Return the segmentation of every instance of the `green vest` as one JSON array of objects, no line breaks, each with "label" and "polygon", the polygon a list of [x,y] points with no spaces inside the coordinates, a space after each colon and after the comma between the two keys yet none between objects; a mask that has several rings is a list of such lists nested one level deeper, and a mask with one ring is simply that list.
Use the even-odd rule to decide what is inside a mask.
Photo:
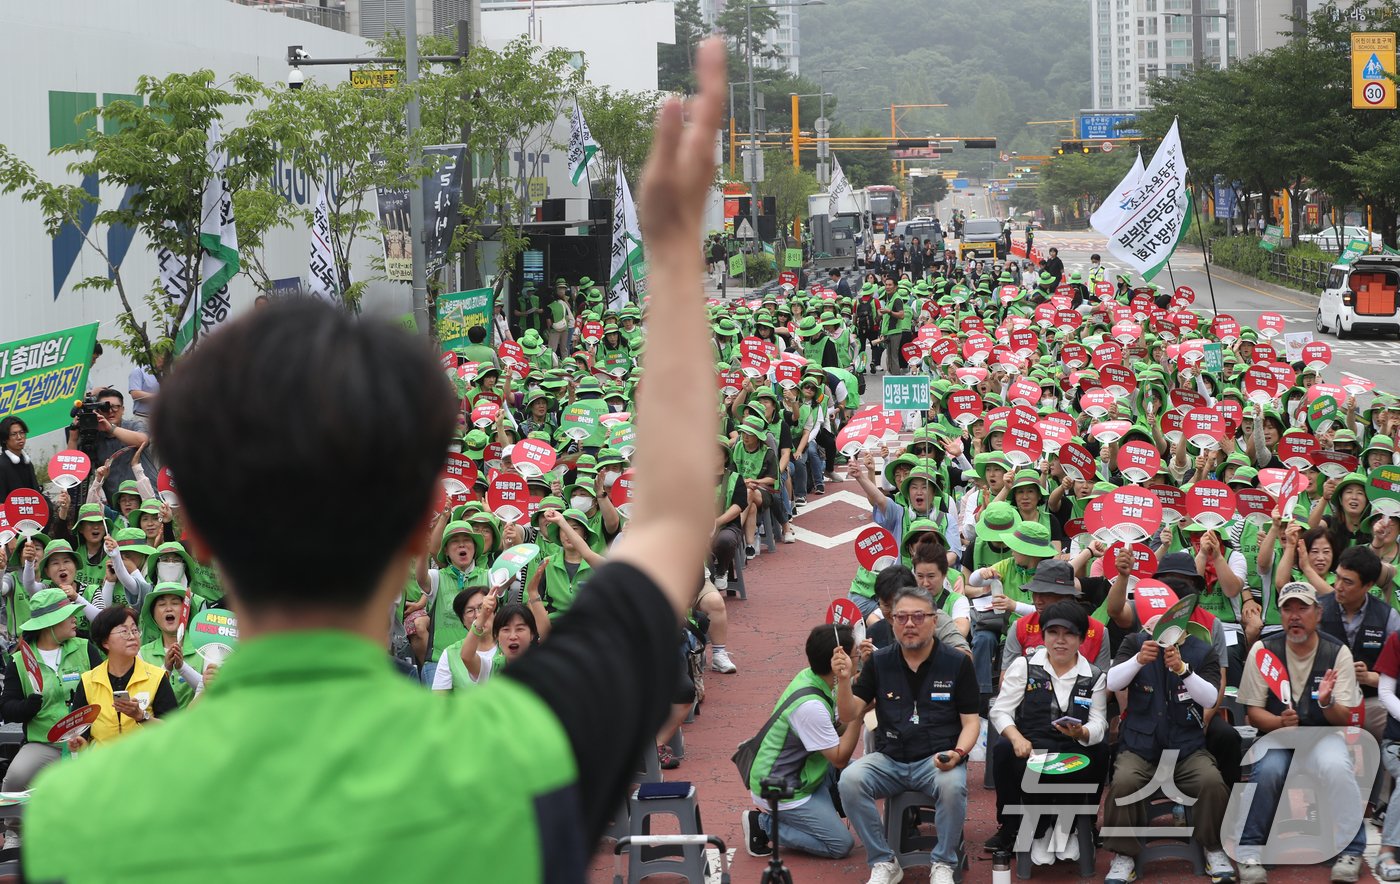
[{"label": "green vest", "polygon": [[[887,307],[892,314],[881,315],[881,334],[887,335],[911,329],[910,310],[907,299],[902,295],[896,294]],[[902,309],[905,314],[904,320],[893,319],[892,313]]]},{"label": "green vest", "polygon": [[855,376],[843,368],[829,368],[825,370],[837,376],[846,386],[846,397],[843,404],[848,409],[858,408],[860,404],[859,384]]},{"label": "green vest", "polygon": [[809,668],[801,671],[779,697],[775,710],[794,692],[802,688],[816,688],[820,694],[802,700],[783,711],[763,739],[751,768],[748,786],[751,792],[758,793],[760,781],[771,776],[783,776],[794,788],[794,800],[808,798],[823,784],[830,762],[822,752],[808,752],[803,745],[800,736],[791,728],[790,715],[797,706],[818,698],[826,704],[829,713],[833,714],[832,687]]},{"label": "green vest", "polygon": [[[51,669],[44,660],[37,647],[33,648],[43,679],[43,702],[39,712],[25,727],[25,737],[28,742],[46,743],[49,730],[62,718],[70,712],[68,705],[72,695],[79,685],[82,674],[91,668],[87,640],[75,637],[60,644],[61,656],[58,670]],[[11,656],[20,680],[21,691],[25,697],[35,692],[20,651],[16,650]]]},{"label": "green vest", "polygon": [[461,652],[465,642],[465,638],[447,647],[444,652],[447,657],[448,665],[452,675],[454,692],[467,686],[475,684],[466,666],[461,657]]},{"label": "green vest", "polygon": [[851,344],[851,332],[848,326],[838,336],[836,340],[836,349],[837,363],[840,368],[845,370],[849,370],[852,363],[850,342]]},{"label": "green vest", "polygon": [[[383,643],[333,630],[305,630],[245,640],[195,708],[103,749],[102,763],[72,762],[50,765],[36,781],[35,800],[26,806],[25,871],[44,881],[180,884],[194,880],[265,884],[274,857],[277,878],[312,884],[351,880],[435,881],[462,876],[462,855],[473,856],[469,877],[480,881],[540,882],[560,828],[541,828],[576,811],[577,767],[565,729],[537,693],[507,678],[450,698],[434,697],[385,664]],[[192,827],[157,853],[124,849],[131,831],[168,831],[172,807],[192,807],[201,802],[219,809],[219,827]],[[122,807],[123,826],[90,828],[75,839],[74,821],[90,818],[94,807]],[[151,773],[201,747],[218,747],[152,790]],[[365,819],[393,820],[393,842],[366,836]],[[463,734],[471,734],[472,751],[462,752]]]},{"label": "green vest", "polygon": [[1012,552],[1009,547],[999,552],[991,548],[990,542],[979,538],[974,542],[973,565],[974,571],[985,567],[989,567],[1001,561],[1012,557]]},{"label": "green vest", "polygon": [[465,586],[487,584],[488,580],[485,567],[477,564],[473,571],[458,578],[459,571],[454,568],[444,568],[438,571],[438,588],[432,607],[433,641],[430,657],[435,660],[448,645],[466,638],[466,628],[454,614],[452,602]]},{"label": "green vest", "polygon": [[[195,689],[178,671],[168,672],[171,685],[180,709],[186,709],[195,696]],[[165,669],[165,650],[163,639],[158,638],[141,646],[139,655],[146,663],[159,668]],[[193,668],[200,669],[201,659],[193,648],[189,646],[188,634],[183,648],[186,662]]]},{"label": "green vest", "polygon": [[764,461],[769,451],[766,442],[760,444],[759,448],[752,452],[748,451],[744,445],[741,432],[741,437],[731,450],[731,459],[734,465],[736,473],[747,479],[757,479],[761,477]]},{"label": "green vest", "polygon": [[858,564],[856,573],[849,587],[849,593],[869,598],[874,598],[874,586],[876,574],[866,569]]},{"label": "green vest", "polygon": [[827,336],[820,335],[811,340],[804,339],[802,346],[802,355],[812,364],[821,368],[823,353]]},{"label": "green vest", "polygon": [[[581,560],[572,580],[565,567],[563,547],[559,546],[551,549],[548,556],[549,562],[539,588],[546,609],[552,617],[567,610],[571,605],[583,583],[591,576],[591,568],[587,561]],[[542,556],[532,563],[527,572],[527,585],[538,569]]]}]

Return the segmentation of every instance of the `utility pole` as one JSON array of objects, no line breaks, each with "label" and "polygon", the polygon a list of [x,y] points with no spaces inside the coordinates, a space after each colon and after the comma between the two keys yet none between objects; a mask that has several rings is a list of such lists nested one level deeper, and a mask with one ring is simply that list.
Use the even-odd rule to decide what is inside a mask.
[{"label": "utility pole", "polygon": [[[428,336],[430,332],[427,302],[425,256],[427,237],[424,227],[423,178],[421,172],[414,180],[409,192],[410,226],[414,241],[411,246],[412,266],[412,298],[414,318],[421,336]],[[416,0],[405,0],[406,80],[409,89],[413,91],[418,75],[418,58],[416,8]],[[408,142],[412,145],[420,127],[420,104],[413,92],[406,109],[406,118]]]},{"label": "utility pole", "polygon": [[[472,96],[465,90],[462,95],[463,107],[463,121],[461,129],[461,138],[466,154],[466,167],[464,171],[462,204],[465,210],[475,206],[474,170],[475,158],[470,148],[471,123],[470,118]],[[473,26],[479,17],[479,0],[471,0],[469,15],[471,19],[458,21],[456,26],[457,48],[459,59],[459,70],[465,69],[469,56]],[[464,245],[461,260],[461,283],[463,291],[480,287],[476,240],[470,238]]]}]

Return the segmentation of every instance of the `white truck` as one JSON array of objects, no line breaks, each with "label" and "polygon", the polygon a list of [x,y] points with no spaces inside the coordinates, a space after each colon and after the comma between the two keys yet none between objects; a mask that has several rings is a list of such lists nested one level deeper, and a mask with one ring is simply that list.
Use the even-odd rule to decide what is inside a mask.
[{"label": "white truck", "polygon": [[816,269],[823,270],[833,267],[857,270],[864,246],[870,241],[871,223],[868,194],[863,190],[855,190],[844,202],[837,214],[828,216],[830,197],[826,192],[809,195],[809,214],[808,223],[812,260]]}]

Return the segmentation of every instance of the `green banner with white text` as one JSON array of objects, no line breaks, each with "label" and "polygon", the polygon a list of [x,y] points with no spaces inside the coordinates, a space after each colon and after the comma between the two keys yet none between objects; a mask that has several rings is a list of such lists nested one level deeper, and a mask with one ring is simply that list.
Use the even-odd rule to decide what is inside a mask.
[{"label": "green banner with white text", "polygon": [[493,289],[488,287],[474,290],[442,295],[437,299],[438,329],[441,345],[444,351],[469,345],[468,333],[471,328],[477,326],[487,326],[489,339],[489,326],[492,315]]},{"label": "green banner with white text", "polygon": [[16,415],[24,420],[32,437],[68,426],[71,422],[70,411],[75,402],[82,399],[96,341],[98,324],[93,323],[38,336],[0,344],[0,417]]}]

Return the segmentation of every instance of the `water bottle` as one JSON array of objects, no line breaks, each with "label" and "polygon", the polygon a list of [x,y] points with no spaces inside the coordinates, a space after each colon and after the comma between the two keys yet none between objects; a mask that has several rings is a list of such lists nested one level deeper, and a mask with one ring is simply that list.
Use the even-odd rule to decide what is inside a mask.
[{"label": "water bottle", "polygon": [[1007,851],[995,851],[992,858],[992,884],[1011,884],[1011,868],[1012,854]]}]

